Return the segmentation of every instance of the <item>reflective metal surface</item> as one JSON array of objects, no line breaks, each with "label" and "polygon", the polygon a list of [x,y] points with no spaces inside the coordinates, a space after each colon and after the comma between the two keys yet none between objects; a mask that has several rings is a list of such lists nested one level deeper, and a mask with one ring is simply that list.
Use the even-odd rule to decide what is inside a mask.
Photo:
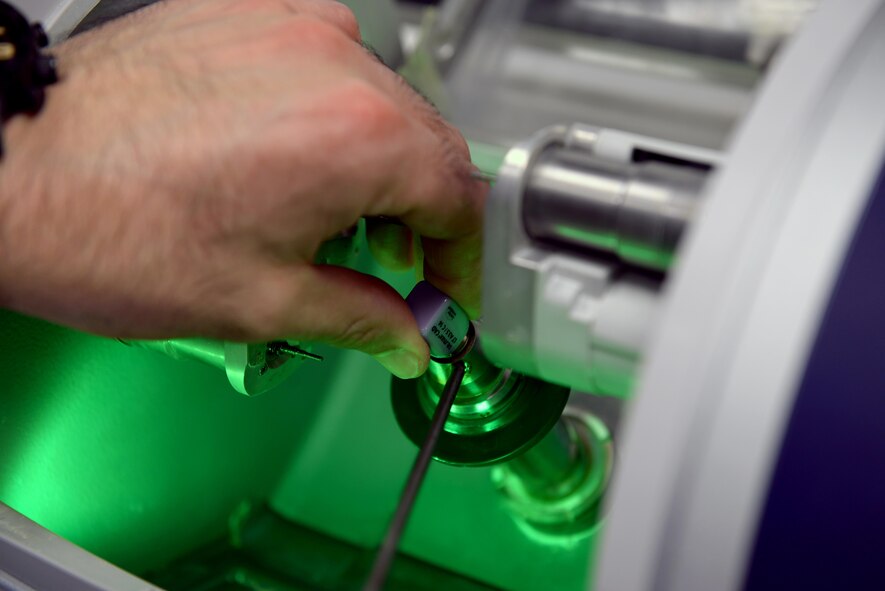
[{"label": "reflective metal surface", "polygon": [[486,203],[483,279],[483,336],[486,353],[494,363],[555,383],[598,394],[625,397],[632,393],[646,341],[653,325],[663,273],[673,261],[680,238],[698,206],[700,192],[708,170],[720,165],[720,152],[614,130],[577,124],[548,127],[508,151]]},{"label": "reflective metal surface", "polygon": [[161,589],[103,560],[44,528],[0,501],[0,589],[7,591],[38,591],[54,589],[69,591],[161,591]]},{"label": "reflective metal surface", "polygon": [[[880,0],[826,3],[780,57],[754,108],[737,136],[726,165],[711,186],[702,213],[681,254],[679,271],[672,277],[637,395],[620,444],[619,465],[614,480],[597,584],[604,591],[742,590],[773,468],[778,459],[797,388],[841,266],[879,171],[885,146],[885,112],[881,108],[885,74],[881,64],[885,39],[885,4]],[[804,460],[818,467],[821,458],[808,455]],[[846,404],[853,393],[844,391]]]},{"label": "reflective metal surface", "polygon": [[594,415],[570,407],[548,435],[525,453],[496,468],[493,472],[493,481],[506,500],[515,518],[522,521],[541,535],[550,536],[551,543],[563,536],[570,538],[591,533],[602,519],[602,502],[612,472],[614,455],[611,435],[606,425]]},{"label": "reflective metal surface", "polygon": [[811,10],[818,4],[816,0],[652,0],[534,0],[529,7],[527,18],[531,22],[590,34],[732,60],[764,64],[781,41],[795,30]]},{"label": "reflective metal surface", "polygon": [[[673,141],[718,149],[725,145],[731,130],[749,106],[762,71],[753,63],[700,54],[695,52],[645,44],[635,40],[576,31],[560,24],[544,24],[530,20],[533,4],[546,10],[555,3],[520,0],[489,0],[479,14],[471,33],[457,50],[457,58],[449,65],[444,81],[447,110],[452,121],[473,140],[509,147],[547,126],[580,121]],[[564,19],[566,24],[575,23],[574,19]]]},{"label": "reflective metal surface", "polygon": [[696,168],[665,164],[659,162],[619,163],[595,158],[589,154],[563,148],[552,147],[541,153],[531,171],[525,195],[523,217],[528,232],[533,238],[560,242],[612,252],[625,261],[654,269],[663,270],[670,266],[683,233],[698,209],[700,193],[706,180],[706,173]]},{"label": "reflective metal surface", "polygon": [[120,341],[125,344],[164,353],[173,359],[193,359],[224,371],[233,389],[242,394],[249,396],[254,396],[275,388],[290,376],[306,358],[319,362],[323,358],[311,353],[308,347],[294,342],[280,341],[245,344],[207,339],[173,339],[169,340],[134,341]]},{"label": "reflective metal surface", "polygon": [[[476,346],[464,359],[467,371],[433,456],[437,461],[462,466],[480,466],[502,462],[518,455],[542,439],[558,420],[568,399],[570,390],[504,369],[500,369],[490,363]],[[391,379],[391,398],[395,415],[400,428],[415,445],[419,445],[430,424],[430,419],[451,372],[451,366],[431,362],[431,367],[424,376],[413,380]]]}]

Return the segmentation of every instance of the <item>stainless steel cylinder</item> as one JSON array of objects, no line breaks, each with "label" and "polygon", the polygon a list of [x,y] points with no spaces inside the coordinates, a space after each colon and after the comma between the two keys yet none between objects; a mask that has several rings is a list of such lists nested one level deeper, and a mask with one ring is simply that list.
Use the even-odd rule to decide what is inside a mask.
[{"label": "stainless steel cylinder", "polygon": [[119,340],[125,345],[157,351],[177,360],[186,359],[196,360],[225,371],[231,385],[236,391],[248,396],[258,395],[280,384],[299,366],[304,358],[323,359],[298,345],[286,340],[268,342],[250,343],[237,343],[208,339],[171,339],[167,340]]},{"label": "stainless steel cylinder", "polygon": [[602,518],[601,503],[610,478],[613,462],[612,439],[607,426],[598,418],[586,412],[572,408],[567,410],[553,429],[532,448],[495,469],[492,475],[493,481],[517,520],[532,528],[537,534],[561,537],[582,536],[593,530]]},{"label": "stainless steel cylinder", "polygon": [[580,469],[578,465],[583,459],[580,453],[575,426],[561,418],[550,432],[533,447],[507,464],[509,469],[522,480],[522,484],[533,496],[541,498],[550,497],[552,492],[572,479],[572,474]]},{"label": "stainless steel cylinder", "polygon": [[529,174],[523,205],[523,222],[527,232],[532,238],[609,252],[630,263],[657,270],[665,270],[670,266],[680,239],[696,212],[699,201],[698,196],[706,182],[707,171],[699,168],[655,161],[623,163],[600,159],[584,152],[556,146],[548,148],[541,153]]}]

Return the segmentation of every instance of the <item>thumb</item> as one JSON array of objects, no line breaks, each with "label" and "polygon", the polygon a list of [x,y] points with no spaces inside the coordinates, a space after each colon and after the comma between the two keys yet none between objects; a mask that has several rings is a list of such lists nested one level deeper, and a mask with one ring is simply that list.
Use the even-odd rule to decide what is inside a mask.
[{"label": "thumb", "polygon": [[306,268],[304,277],[298,290],[297,308],[291,316],[292,322],[286,333],[303,339],[320,341],[336,346],[360,350],[372,356],[394,375],[406,379],[417,377],[425,372],[429,359],[429,349],[419,333],[417,325],[406,303],[394,289],[380,279],[337,266],[315,265]]}]

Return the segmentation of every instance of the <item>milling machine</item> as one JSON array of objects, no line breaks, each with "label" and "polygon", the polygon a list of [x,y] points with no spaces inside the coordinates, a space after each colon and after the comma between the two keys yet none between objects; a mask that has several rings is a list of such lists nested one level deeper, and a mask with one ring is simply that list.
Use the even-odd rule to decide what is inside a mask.
[{"label": "milling machine", "polygon": [[[365,38],[466,133],[476,165],[494,181],[486,211],[482,313],[476,349],[391,573],[387,589],[682,591],[885,587],[878,556],[885,542],[885,397],[885,264],[885,67],[885,1],[782,0],[445,0],[437,5],[353,0]],[[120,344],[3,311],[0,363],[8,382],[0,412],[0,589],[309,589],[359,589],[451,368],[435,363],[419,380],[394,380],[365,356],[294,341],[251,344],[185,341]],[[143,2],[31,0],[25,7],[57,40]],[[415,277],[384,272],[361,250],[362,228],[355,228],[323,249],[319,263],[348,265],[382,277],[406,295]]]}]

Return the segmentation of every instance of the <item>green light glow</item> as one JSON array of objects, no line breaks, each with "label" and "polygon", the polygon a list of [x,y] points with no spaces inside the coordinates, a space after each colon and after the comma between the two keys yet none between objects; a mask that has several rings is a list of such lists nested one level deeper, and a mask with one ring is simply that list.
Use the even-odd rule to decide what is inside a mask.
[{"label": "green light glow", "polygon": [[468,141],[471,158],[475,166],[484,173],[491,175],[496,175],[507,154],[507,149],[499,146],[473,141]]},{"label": "green light glow", "polygon": [[177,361],[110,340],[81,334],[0,310],[0,369],[6,378],[0,408],[0,457],[4,457],[0,478],[0,500],[53,531],[122,566],[140,572],[223,533],[227,515],[242,498],[267,496],[283,473],[293,449],[307,432],[311,407],[318,404],[320,373],[302,375],[300,384],[307,392],[282,391],[251,400],[233,392],[223,372],[198,363]]},{"label": "green light glow", "polygon": [[[495,468],[492,475],[495,484],[505,497],[516,519],[536,530],[539,538],[555,543],[562,538],[579,538],[596,531],[601,518],[601,502],[611,474],[613,459],[611,435],[603,422],[589,414],[582,413],[579,417],[572,415],[564,417],[565,432],[570,433],[569,439],[578,443],[578,454],[571,462],[539,479],[539,466],[552,466],[547,456],[532,450],[514,461]],[[539,460],[548,460],[540,465]]]},{"label": "green light glow", "polygon": [[650,248],[642,244],[627,240],[621,240],[620,251],[623,256],[629,260],[646,264],[654,268],[661,269],[666,269],[673,265],[675,258],[675,254],[671,252],[662,251]]},{"label": "green light glow", "polygon": [[[0,499],[41,524],[93,552],[138,574],[155,569],[227,532],[227,519],[243,499],[266,499],[285,517],[369,549],[379,543],[416,450],[397,426],[390,407],[388,374],[373,360],[359,353],[321,350],[327,361],[304,365],[293,378],[278,389],[252,399],[234,393],[222,371],[196,362],[174,360],[109,340],[81,334],[7,312],[0,312],[0,369],[5,377],[4,394],[0,399]],[[489,478],[489,468],[467,469],[435,464],[430,470],[402,546],[415,557],[511,591],[583,590],[592,535],[565,546],[526,535],[505,507]],[[414,276],[408,273],[384,276],[404,294],[414,285]],[[364,256],[361,270],[380,273]]]},{"label": "green light glow", "polygon": [[618,246],[617,236],[612,233],[593,232],[562,225],[556,225],[555,230],[556,234],[564,238],[584,244],[590,244],[605,250],[616,250]]},{"label": "green light glow", "polygon": [[[326,404],[315,415],[313,432],[300,448],[271,502],[272,507],[286,517],[358,545],[372,547],[380,541],[416,451],[414,446],[399,430],[390,409],[387,392],[389,377],[376,363],[362,356],[347,354],[346,371],[337,372],[327,391]],[[589,555],[596,534],[552,542],[523,532],[491,482],[491,468],[463,468],[434,463],[430,469],[402,542],[402,551],[447,569],[467,573],[484,582],[513,591],[584,591]],[[406,273],[383,277],[405,295],[414,283],[414,277]]]},{"label": "green light glow", "polygon": [[675,258],[673,253],[657,250],[640,243],[622,239],[613,233],[594,232],[570,227],[563,225],[556,225],[555,230],[556,234],[567,240],[595,246],[604,250],[617,252],[628,260],[645,264],[657,269],[665,269],[671,266]]}]

